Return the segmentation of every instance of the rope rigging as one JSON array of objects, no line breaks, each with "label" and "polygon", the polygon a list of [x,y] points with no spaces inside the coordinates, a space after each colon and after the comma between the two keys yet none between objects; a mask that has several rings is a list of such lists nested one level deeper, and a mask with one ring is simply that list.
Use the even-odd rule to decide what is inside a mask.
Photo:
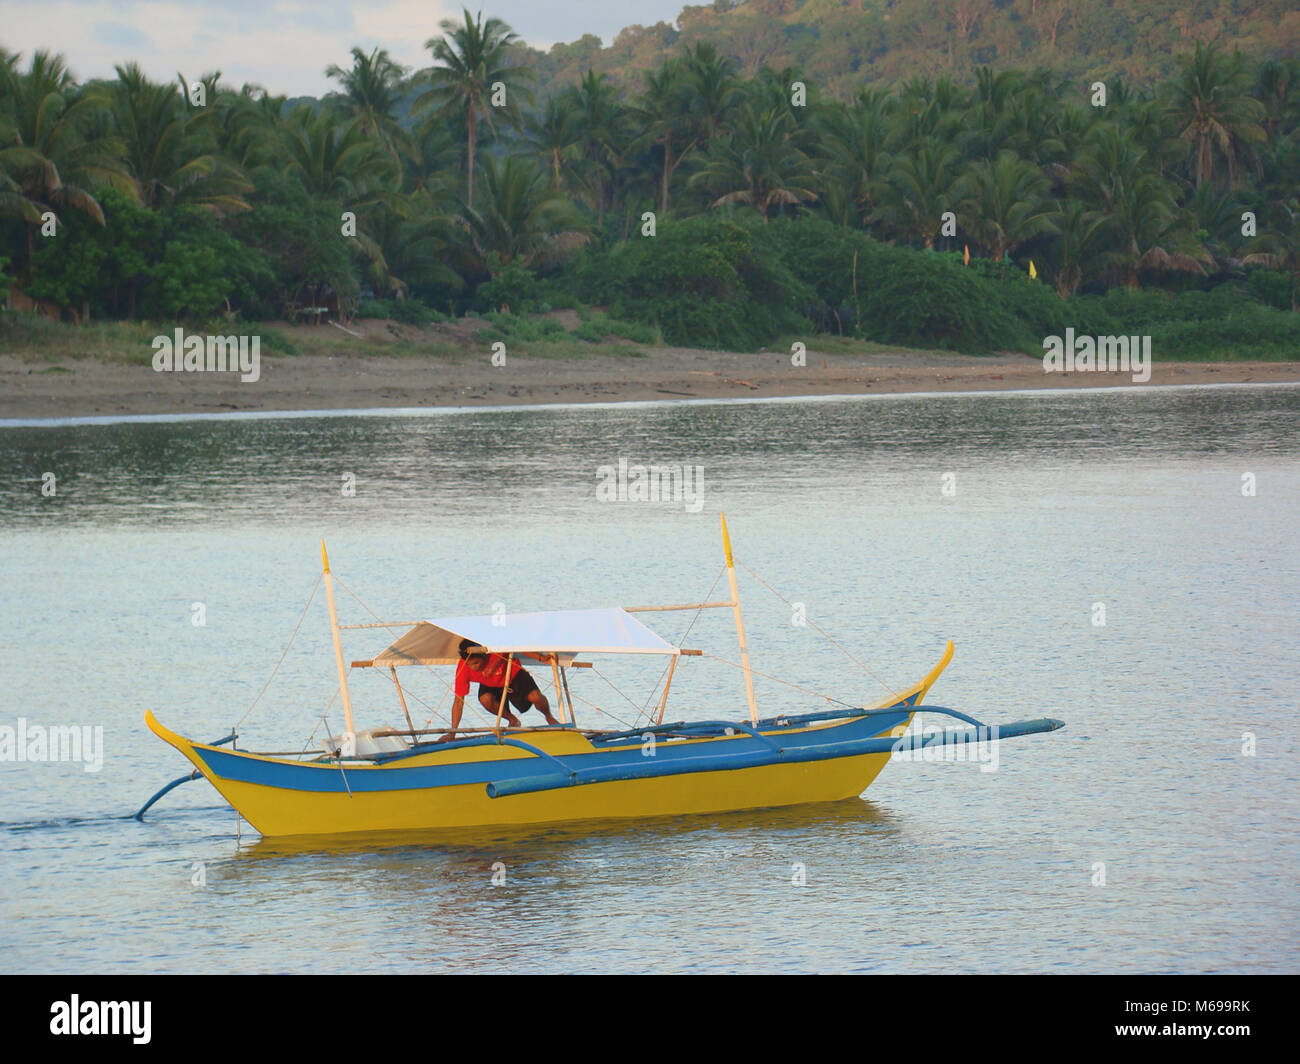
[{"label": "rope rigging", "polygon": [[279,659],[261,690],[232,730],[237,730],[249,716],[267,690],[287,655],[295,640],[323,578],[322,573],[317,578],[307,602]]},{"label": "rope rigging", "polygon": [[[867,666],[859,660],[818,625],[804,614],[803,619],[813,628],[854,663],[884,687],[887,693],[893,693],[896,689],[883,681]],[[752,570],[741,559],[735,559],[747,573],[789,607],[793,610],[795,605],[785,598]]]},{"label": "rope rigging", "polygon": [[[671,661],[661,669],[660,674],[645,701],[639,708],[635,720],[638,726],[643,715],[648,722],[654,719],[654,712],[648,708],[657,700],[671,667]],[[704,603],[710,602],[715,589],[727,571],[725,566],[719,570],[718,575],[700,602],[685,630],[677,640],[676,645],[680,648],[704,611]]]},{"label": "rope rigging", "polygon": [[[635,710],[634,723],[630,723],[586,698],[569,694],[570,701],[579,701],[602,716],[607,716],[627,728],[635,729],[644,717],[648,720],[655,716],[652,709],[670,672],[670,665],[664,666],[644,702],[639,704],[593,665],[591,671]],[[283,664],[299,633],[323,580],[323,574],[317,577],[307,601],[279,658],[263,686],[232,730],[237,732],[260,702]],[[454,694],[453,685],[426,663],[423,667],[438,679],[443,688],[443,700],[435,707],[411,690],[403,688],[404,692],[430,712],[425,728],[442,715],[446,697]],[[895,690],[814,621],[804,615],[805,622],[888,692]],[[749,673],[833,704],[854,708],[852,704],[784,679],[751,668]],[[725,566],[718,574],[676,642],[679,647],[687,639],[726,572]],[[335,583],[350,596],[382,629],[405,630],[405,625],[385,622],[349,587],[335,576]],[[792,610],[796,607],[740,559],[736,562],[756,581]],[[705,652],[701,655],[744,672],[745,666],[720,656]],[[324,718],[322,714],[303,748],[302,755],[307,753]],[[324,712],[328,713],[342,691],[337,686]]]}]

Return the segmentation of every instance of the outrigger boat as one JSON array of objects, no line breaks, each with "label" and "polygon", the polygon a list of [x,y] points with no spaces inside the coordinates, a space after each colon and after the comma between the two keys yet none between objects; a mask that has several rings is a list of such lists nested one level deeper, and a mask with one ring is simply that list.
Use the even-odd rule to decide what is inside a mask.
[{"label": "outrigger boat", "polygon": [[[732,553],[724,516],[721,527],[731,599],[675,606],[627,607],[421,621],[405,625],[339,625],[328,558],[322,541],[322,562],[345,727],[315,758],[222,748],[237,735],[206,744],[170,732],[147,711],[147,727],[190,759],[196,769],[156,794],[138,815],[170,788],[201,775],[263,836],[292,836],[557,823],[594,819],[675,816],[842,800],[862,795],[891,757],[933,747],[987,742],[1060,729],[1062,721],[1041,719],[989,727],[956,710],[928,705],[924,712],[951,716],[974,727],[925,735],[907,732],[927,693],[953,656],[953,642],[922,681],[874,705],[759,717]],[[463,638],[511,660],[526,654],[549,662],[562,724],[543,728],[503,727],[500,711],[492,728],[449,740],[445,729],[415,729],[397,669],[456,665]],[[636,618],[639,612],[728,608],[734,611],[749,712],[746,720],[663,721],[672,677],[680,658],[702,654],[667,642]],[[665,661],[663,684],[650,724],[621,731],[579,728],[567,670],[592,666],[578,658],[609,654],[657,656]],[[404,634],[372,659],[352,662],[353,668],[388,669],[409,728],[356,730],[339,632],[343,628],[406,627]]]}]

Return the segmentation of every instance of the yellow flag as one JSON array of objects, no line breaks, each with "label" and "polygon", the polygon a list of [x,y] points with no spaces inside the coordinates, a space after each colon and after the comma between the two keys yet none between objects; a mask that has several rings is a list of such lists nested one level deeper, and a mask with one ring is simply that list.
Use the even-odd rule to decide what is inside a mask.
[{"label": "yellow flag", "polygon": [[1031,279],[1036,279],[1037,273],[1034,264],[1032,260],[1030,260],[1028,273]]},{"label": "yellow flag", "polygon": [[968,266],[970,259],[969,246],[965,244],[964,249],[964,253],[963,264]]}]

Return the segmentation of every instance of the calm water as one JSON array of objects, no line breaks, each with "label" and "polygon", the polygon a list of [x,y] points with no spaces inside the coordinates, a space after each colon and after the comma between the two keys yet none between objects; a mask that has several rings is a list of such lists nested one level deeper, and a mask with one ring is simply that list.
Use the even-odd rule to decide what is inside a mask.
[{"label": "calm water", "polygon": [[[0,428],[0,723],[102,725],[103,770],[70,763],[0,763],[0,967],[7,971],[1296,971],[1299,951],[1296,615],[1300,601],[1300,388],[1249,388],[496,411]],[[295,845],[257,838],[202,780],[167,795],[143,824],[124,818],[187,764],[143,727],[146,708],[181,733],[213,740],[243,716],[280,656],[316,580],[322,534],[340,580],[383,619],[700,600],[722,569],[717,510],[727,512],[738,557],[871,668],[863,672],[742,570],[741,592],[758,670],[845,701],[863,702],[919,679],[953,637],[958,653],[931,698],[991,722],[1056,715],[1065,731],[1004,742],[993,774],[969,764],[890,764],[862,801],[669,821]],[[323,597],[317,597],[277,678],[241,729],[241,746],[301,749],[322,717],[341,728]],[[597,467],[619,461],[702,466],[703,505],[596,501]],[[659,676],[656,666],[615,661],[575,680],[585,724],[631,724]],[[674,682],[674,719],[743,715],[743,681],[729,665],[685,658]],[[383,676],[353,673],[359,721],[397,724],[401,713]],[[734,659],[730,616],[715,610],[697,621],[686,643]],[[763,712],[826,708],[814,695],[760,677],[756,691]],[[410,680],[421,719],[447,705],[443,681],[429,672]],[[348,657],[369,657],[387,641],[375,630],[345,633]],[[652,614],[651,625],[677,640],[692,617]],[[373,620],[345,591],[339,599],[344,623]]]}]

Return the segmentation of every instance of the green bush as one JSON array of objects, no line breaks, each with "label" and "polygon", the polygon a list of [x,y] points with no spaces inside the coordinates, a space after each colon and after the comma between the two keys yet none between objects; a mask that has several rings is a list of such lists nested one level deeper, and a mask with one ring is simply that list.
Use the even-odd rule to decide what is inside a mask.
[{"label": "green bush", "polygon": [[753,224],[745,225],[708,216],[663,226],[654,238],[640,238],[580,257],[573,279],[576,292],[585,302],[608,306],[613,316],[656,326],[667,343],[720,349],[755,350],[776,337],[800,327],[795,307],[812,300],[811,292],[798,280]]},{"label": "green bush", "polygon": [[310,195],[298,181],[266,167],[255,171],[256,193],[251,199],[252,210],[232,216],[228,223],[230,230],[245,246],[260,251],[271,272],[271,282],[260,287],[244,316],[252,318],[273,318],[283,312],[285,302],[297,298],[299,293],[327,288],[343,296],[356,296],[360,290],[359,252],[349,241],[340,239],[338,210],[333,204]]},{"label": "green bush", "polygon": [[1300,315],[1255,301],[1250,283],[1227,282],[1207,291],[1195,290],[1172,295],[1163,291],[1117,288],[1099,296],[1078,297],[1070,304],[1071,324],[1079,335],[1151,335],[1153,358],[1164,360],[1224,358],[1268,358],[1295,357],[1300,350]]},{"label": "green bush", "polygon": [[446,320],[446,316],[416,298],[408,298],[403,300],[387,299],[372,299],[362,300],[358,307],[358,316],[366,318],[384,318],[410,325],[422,326],[427,324]]},{"label": "green bush", "polygon": [[1261,303],[1279,310],[1291,311],[1296,295],[1296,278],[1285,271],[1254,268],[1248,271],[1245,284],[1252,296]]},{"label": "green bush", "polygon": [[491,323],[489,328],[480,330],[479,337],[482,341],[489,343],[499,341],[523,343],[561,339],[568,335],[562,324],[553,318],[540,318],[532,319],[509,313],[491,312],[482,316]]},{"label": "green bush", "polygon": [[640,322],[621,321],[603,314],[590,315],[568,334],[572,337],[589,342],[601,342],[612,336],[643,344],[657,344],[662,340],[655,326]]},{"label": "green bush", "polygon": [[162,211],[149,211],[122,193],[107,187],[98,194],[105,218],[102,226],[78,212],[67,212],[55,235],[36,243],[33,277],[26,287],[27,295],[73,309],[89,308],[92,320],[108,316],[202,323],[228,312],[246,310],[257,303],[259,292],[274,287],[275,279],[262,252],[236,239],[212,213],[190,205]]},{"label": "green bush", "polygon": [[1028,350],[1040,345],[1042,337],[1062,330],[1069,319],[1065,306],[1048,285],[1031,279],[1016,264],[974,259],[967,268],[958,254],[925,252],[881,244],[860,231],[846,230],[819,219],[775,220],[770,226],[773,241],[789,268],[814,294],[811,302],[798,308],[817,330],[840,332],[879,342],[981,353],[1007,349]]},{"label": "green bush", "polygon": [[213,214],[196,207],[182,207],[168,215],[166,241],[161,258],[150,266],[146,273],[148,282],[141,293],[139,309],[142,316],[162,320],[207,320],[227,310],[238,310],[253,303],[258,293],[274,284],[274,276],[260,253],[243,244],[223,228]]},{"label": "green bush", "polygon": [[918,347],[936,347],[967,353],[984,353],[1007,349],[1028,349],[1042,341],[1027,324],[1014,316],[999,287],[943,256],[912,252],[896,255],[886,278],[863,293],[860,333],[878,342]]},{"label": "green bush", "polygon": [[474,296],[474,306],[481,311],[499,311],[504,306],[516,314],[535,313],[550,307],[542,307],[541,286],[535,274],[525,266],[516,261],[496,270],[491,279],[477,286]]},{"label": "green bush", "polygon": [[272,328],[261,327],[257,329],[257,333],[261,338],[261,346],[266,354],[283,355],[296,355],[300,353],[297,346],[283,331]]},{"label": "green bush", "polygon": [[54,237],[41,237],[35,244],[32,276],[23,289],[31,298],[77,309],[88,305],[93,320],[104,316],[138,317],[140,297],[149,280],[150,267],[157,262],[166,239],[166,217],[141,207],[133,197],[110,187],[100,190],[98,198],[105,218],[102,226],[79,211],[64,211]]}]

